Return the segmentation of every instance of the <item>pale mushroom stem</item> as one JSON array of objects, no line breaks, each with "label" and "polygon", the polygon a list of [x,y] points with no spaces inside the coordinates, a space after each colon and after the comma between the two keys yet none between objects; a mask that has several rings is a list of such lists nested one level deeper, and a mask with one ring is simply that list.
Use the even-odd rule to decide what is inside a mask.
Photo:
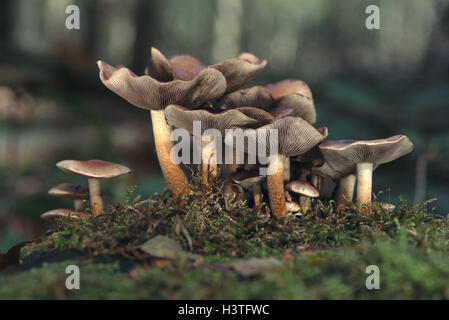
[{"label": "pale mushroom stem", "polygon": [[261,197],[262,191],[261,184],[258,182],[254,184],[253,189],[253,194],[254,206],[259,209],[262,203]]},{"label": "pale mushroom stem", "polygon": [[84,209],[84,207],[83,200],[79,199],[75,199],[74,202],[74,206],[75,210],[79,211]]},{"label": "pale mushroom stem", "polygon": [[342,177],[339,182],[338,189],[336,197],[336,212],[340,212],[344,210],[348,204],[352,203],[354,194],[354,190],[355,186],[356,178],[355,174],[349,174],[349,175]]},{"label": "pale mushroom stem", "polygon": [[299,197],[299,202],[302,212],[305,213],[311,210],[311,198],[307,196],[301,195]]},{"label": "pale mushroom stem", "polygon": [[287,182],[291,180],[291,172],[290,159],[289,157],[285,157],[284,166],[283,172],[284,182]]},{"label": "pale mushroom stem", "polygon": [[187,179],[181,167],[173,162],[170,158],[170,152],[174,144],[170,140],[171,128],[166,122],[164,112],[163,110],[151,110],[151,117],[152,121],[155,145],[158,158],[161,169],[168,186],[173,196],[178,196],[187,191]]},{"label": "pale mushroom stem", "polygon": [[270,158],[270,166],[274,166],[272,167],[276,170],[267,175],[267,184],[269,200],[271,209],[274,216],[277,219],[287,215],[286,205],[285,201],[283,169],[285,161],[285,156],[281,155],[272,155]]},{"label": "pale mushroom stem", "polygon": [[92,208],[93,213],[95,216],[99,216],[103,210],[103,202],[101,196],[101,192],[100,179],[90,178],[88,181],[90,196],[90,200]]},{"label": "pale mushroom stem", "polygon": [[357,166],[357,199],[361,207],[361,212],[367,214],[370,210],[372,189],[372,179],[373,163],[358,163]]},{"label": "pale mushroom stem", "polygon": [[225,165],[226,171],[226,178],[224,182],[223,189],[222,189],[224,194],[230,196],[234,195],[233,183],[232,182],[231,175],[235,173],[240,166],[240,165],[235,163],[236,161],[234,155],[234,163],[232,164],[227,164]]},{"label": "pale mushroom stem", "polygon": [[202,167],[201,165],[202,170],[203,184],[206,185],[210,185],[211,180],[213,180],[217,175],[217,155],[215,146],[215,142],[214,138],[210,137],[211,141],[202,141],[201,151],[202,155]]},{"label": "pale mushroom stem", "polygon": [[323,178],[317,175],[311,175],[311,182],[317,190],[321,193],[322,190]]}]

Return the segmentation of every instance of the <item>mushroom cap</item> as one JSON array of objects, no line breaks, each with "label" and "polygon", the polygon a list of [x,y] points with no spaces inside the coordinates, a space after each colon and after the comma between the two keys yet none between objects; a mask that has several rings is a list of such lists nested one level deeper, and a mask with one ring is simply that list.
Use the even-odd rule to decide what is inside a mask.
[{"label": "mushroom cap", "polygon": [[217,113],[213,113],[203,109],[191,110],[178,105],[169,105],[164,109],[165,116],[168,124],[178,128],[183,128],[193,135],[193,125],[194,121],[201,121],[201,133],[208,129],[217,129],[224,135],[225,130],[235,126],[256,127],[272,122],[274,119],[270,114],[260,109],[247,107],[232,109]]},{"label": "mushroom cap", "polygon": [[118,164],[101,160],[91,160],[87,161],[73,160],[64,160],[57,163],[57,167],[64,171],[82,176],[88,178],[96,178],[98,179],[111,178],[115,177],[132,172],[128,167]]},{"label": "mushroom cap", "polygon": [[413,149],[413,144],[407,136],[401,135],[397,135],[385,139],[369,140],[362,140],[358,141],[352,140],[326,141],[320,144],[319,146],[324,158],[333,169],[342,172],[354,172],[355,168],[358,163],[373,163],[375,166],[392,161],[406,154],[410,153]]},{"label": "mushroom cap", "polygon": [[[160,81],[166,82],[179,79],[180,80],[188,81],[194,79],[199,72],[207,68],[202,62],[193,56],[184,54],[176,55],[168,59],[156,48],[151,48],[151,59],[146,69],[146,74]],[[226,80],[226,92],[231,92],[242,86],[251,80],[256,75],[265,68],[267,61],[261,59],[250,53],[243,52],[236,58],[230,59],[209,67],[217,70],[222,73]],[[177,102],[169,102],[173,104],[184,104]]]},{"label": "mushroom cap", "polygon": [[293,180],[295,181],[291,181],[285,186],[286,190],[299,194],[310,197],[319,197],[319,192],[312,184],[307,181],[301,180]]},{"label": "mushroom cap", "polygon": [[265,87],[271,94],[274,99],[282,98],[288,95],[295,94],[299,94],[313,101],[312,93],[308,85],[304,81],[295,79],[287,79],[281,81],[265,85]]},{"label": "mushroom cap", "polygon": [[235,173],[231,176],[231,180],[235,183],[241,186],[246,189],[262,181],[265,177],[266,176],[260,175],[260,174],[258,170],[254,170],[250,171],[242,171]]},{"label": "mushroom cap", "polygon": [[71,209],[64,209],[60,208],[62,209],[56,209],[49,211],[45,213],[40,216],[43,220],[51,221],[59,217],[65,217],[75,219],[84,219],[93,216],[93,214],[89,212],[83,211],[79,211]]},{"label": "mushroom cap", "polygon": [[232,108],[242,106],[258,107],[265,110],[269,110],[272,115],[277,118],[288,116],[300,117],[313,125],[316,121],[316,113],[314,104],[311,98],[310,90],[307,85],[303,81],[290,79],[267,85],[268,86],[256,86],[235,91],[228,94],[219,100],[219,106],[223,108]]},{"label": "mushroom cap", "polygon": [[[320,151],[318,147],[313,147],[312,149],[305,153],[299,155],[295,157],[294,157],[290,159],[296,162],[307,163],[313,164],[311,165],[315,166],[321,166],[324,162],[324,160]],[[318,128],[317,131],[319,131]]]},{"label": "mushroom cap", "polygon": [[[258,142],[256,147],[264,149],[266,155],[270,154],[272,155],[276,153],[291,157],[292,156],[296,156],[307,152],[324,139],[323,135],[306,121],[300,118],[288,116],[280,119],[277,119],[273,122],[249,132],[247,136]],[[271,136],[271,131],[272,129],[277,131],[278,150],[271,150],[270,142],[273,143]],[[245,144],[245,152],[248,152],[248,146]]]},{"label": "mushroom cap", "polygon": [[234,91],[247,83],[266,67],[267,61],[258,58],[253,55],[250,57],[246,54],[240,57],[244,58],[237,58],[226,60],[218,64],[209,67],[220,71],[224,75],[227,84],[226,89],[226,93]]},{"label": "mushroom cap", "polygon": [[315,175],[325,178],[327,177],[335,181],[339,180],[341,178],[346,175],[346,173],[335,170],[326,162],[325,162],[320,166],[316,166],[312,167],[311,172],[314,176]]},{"label": "mushroom cap", "polygon": [[301,210],[301,209],[298,203],[294,201],[285,201],[286,209],[289,212],[297,212]]},{"label": "mushroom cap", "polygon": [[299,94],[291,94],[282,97],[278,100],[275,108],[271,111],[272,115],[278,118],[289,116],[299,117],[305,120],[311,124],[316,124],[316,112],[314,104],[312,100],[303,95]]},{"label": "mushroom cap", "polygon": [[156,48],[152,47],[151,50],[151,57],[149,62],[145,70],[145,74],[159,81],[166,82],[174,80],[174,76],[172,71],[172,67],[170,63],[166,57]]},{"label": "mushroom cap", "polygon": [[238,107],[245,106],[261,108],[267,110],[271,108],[274,102],[274,100],[269,91],[265,88],[261,86],[254,86],[248,88],[237,90],[226,95],[222,99],[221,97],[219,105],[228,109]]},{"label": "mushroom cap", "polygon": [[48,191],[49,195],[68,199],[79,200],[85,200],[89,199],[89,189],[85,188],[80,185],[69,183],[62,183],[53,187]]},{"label": "mushroom cap", "polygon": [[201,61],[194,57],[190,55],[183,54],[181,55],[176,55],[170,58],[169,62],[172,68],[172,71],[175,79],[178,79],[187,81],[192,79],[202,70],[207,67]]},{"label": "mushroom cap", "polygon": [[206,68],[202,70],[190,81],[176,80],[165,82],[159,81],[147,75],[141,76],[137,76],[127,68],[123,67],[116,68],[102,61],[98,61],[100,78],[104,85],[130,103],[140,108],[148,110],[159,110],[164,108],[170,104],[179,104],[191,107],[199,106],[210,100],[216,99],[222,96],[226,89],[226,80],[222,73],[212,68]]}]

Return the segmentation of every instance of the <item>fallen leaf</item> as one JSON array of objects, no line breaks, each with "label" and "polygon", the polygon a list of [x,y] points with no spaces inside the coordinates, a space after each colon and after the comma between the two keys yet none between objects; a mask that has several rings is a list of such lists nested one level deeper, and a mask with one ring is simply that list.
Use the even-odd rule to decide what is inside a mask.
[{"label": "fallen leaf", "polygon": [[237,262],[231,264],[231,266],[236,273],[245,278],[263,274],[270,271],[275,271],[279,269],[282,265],[281,261],[275,258],[271,257],[272,258],[253,258],[249,260],[245,261]]},{"label": "fallen leaf", "polygon": [[27,241],[21,242],[17,244],[12,247],[4,254],[0,253],[0,271],[9,266],[19,264],[20,260],[20,254],[21,248],[30,243],[34,242],[34,240],[30,240],[32,241]]},{"label": "fallen leaf", "polygon": [[176,241],[166,236],[159,235],[143,243],[139,248],[151,256],[155,258],[162,259],[169,259],[178,262],[184,262],[188,260],[197,260],[200,256],[183,250],[181,245]]}]

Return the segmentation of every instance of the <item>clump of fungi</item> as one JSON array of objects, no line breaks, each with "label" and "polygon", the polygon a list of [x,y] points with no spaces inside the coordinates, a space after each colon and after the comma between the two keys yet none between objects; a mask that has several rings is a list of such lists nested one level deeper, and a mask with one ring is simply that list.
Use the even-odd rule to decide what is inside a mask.
[{"label": "clump of fungi", "polygon": [[[285,216],[290,212],[307,211],[311,209],[312,199],[320,196],[324,181],[331,180],[339,184],[336,192],[337,210],[342,211],[352,202],[355,187],[357,191],[357,199],[363,213],[369,213],[371,208],[372,172],[378,165],[392,161],[412,151],[413,145],[408,137],[401,135],[384,139],[365,141],[325,141],[328,134],[328,128],[315,128],[316,112],[311,90],[304,81],[289,79],[263,86],[243,87],[266,67],[267,61],[247,52],[215,65],[207,66],[191,55],[176,55],[167,59],[158,49],[152,48],[150,60],[143,76],[138,76],[123,66],[114,67],[102,61],[98,62],[100,78],[104,85],[133,105],[150,111],[157,154],[161,169],[173,196],[180,197],[189,192],[188,180],[182,165],[171,162],[170,153],[173,146],[170,136],[173,128],[182,128],[193,134],[193,121],[200,121],[203,134],[201,144],[202,160],[201,167],[204,185],[212,182],[211,177],[217,178],[217,153],[206,132],[210,129],[216,129],[220,132],[234,128],[245,130],[252,129],[250,134],[257,138],[263,130],[275,129],[278,133],[278,151],[273,154],[268,140],[263,142],[261,148],[266,148],[270,164],[275,164],[275,172],[264,177],[254,172],[259,164],[235,163],[225,165],[225,175],[222,191],[231,195],[239,190],[251,190],[255,207],[260,207],[265,190],[273,216],[277,219]],[[89,180],[90,194],[94,214],[98,214],[102,207],[97,180],[97,176],[79,171],[80,163],[68,162],[59,164],[62,169],[86,176]],[[77,165],[78,169],[69,169],[69,165]],[[255,151],[244,149],[247,154]]]},{"label": "clump of fungi", "polygon": [[[88,189],[76,184],[68,183],[62,183],[51,188],[48,193],[52,196],[74,200],[74,209],[54,209],[41,215],[42,220],[53,220],[58,217],[66,217],[76,219],[81,219],[93,216],[100,216],[103,210],[103,204],[100,180],[115,177],[132,172],[128,167],[115,163],[99,160],[80,161],[78,160],[63,160],[56,164],[57,167],[66,172],[75,174],[84,177],[88,179]],[[84,211],[84,205],[83,200],[90,200],[92,212]]]}]

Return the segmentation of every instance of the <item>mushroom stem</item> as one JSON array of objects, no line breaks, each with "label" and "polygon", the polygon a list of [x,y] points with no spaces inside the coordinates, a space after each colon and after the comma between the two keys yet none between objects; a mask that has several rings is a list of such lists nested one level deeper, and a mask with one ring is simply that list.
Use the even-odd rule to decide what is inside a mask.
[{"label": "mushroom stem", "polygon": [[78,211],[83,210],[84,208],[83,200],[79,199],[75,199],[74,202],[74,209]]},{"label": "mushroom stem", "polygon": [[356,178],[355,174],[350,174],[341,178],[339,181],[338,189],[336,197],[337,202],[336,205],[336,212],[340,212],[344,210],[348,204],[352,203],[353,198],[354,194],[354,190],[355,186]]},{"label": "mushroom stem", "polygon": [[317,190],[321,193],[322,189],[323,178],[317,175],[312,174],[311,177],[311,182]]},{"label": "mushroom stem", "polygon": [[274,166],[275,170],[272,174],[267,175],[267,184],[269,200],[271,209],[274,216],[277,219],[287,215],[286,205],[285,201],[284,184],[284,179],[283,175],[284,171],[285,156],[279,154],[277,155],[272,155],[270,158],[270,166]]},{"label": "mushroom stem", "polygon": [[231,175],[235,173],[240,166],[241,165],[237,164],[233,163],[235,164],[227,164],[225,165],[226,171],[226,178],[224,182],[223,189],[222,189],[224,194],[227,195],[231,196],[234,195],[235,192],[234,191]]},{"label": "mushroom stem", "polygon": [[99,216],[103,210],[103,202],[101,196],[101,192],[100,179],[90,178],[89,177],[88,181],[90,196],[90,200],[92,208],[93,213],[95,216]]},{"label": "mushroom stem", "polygon": [[358,163],[357,166],[357,199],[362,207],[362,212],[366,214],[371,210],[369,208],[371,203],[372,183],[372,179],[373,163]]},{"label": "mushroom stem", "polygon": [[302,212],[305,213],[311,210],[311,198],[307,196],[301,195],[299,197],[299,202]]},{"label": "mushroom stem", "polygon": [[284,166],[283,172],[284,182],[287,182],[291,180],[291,172],[290,159],[289,157],[285,157]]},{"label": "mushroom stem", "polygon": [[254,207],[260,209],[262,202],[261,198],[262,190],[260,182],[256,183],[255,183],[253,187],[253,193]]},{"label": "mushroom stem", "polygon": [[217,176],[217,155],[215,145],[215,141],[213,137],[209,137],[213,139],[211,141],[207,140],[202,142],[201,148],[202,158],[202,173],[203,181],[204,185],[209,185],[211,181]]},{"label": "mushroom stem", "polygon": [[156,151],[161,169],[172,195],[176,197],[186,191],[187,180],[185,174],[180,166],[174,163],[170,158],[170,154],[173,144],[170,140],[171,128],[166,122],[164,112],[163,110],[151,110],[151,114]]}]

